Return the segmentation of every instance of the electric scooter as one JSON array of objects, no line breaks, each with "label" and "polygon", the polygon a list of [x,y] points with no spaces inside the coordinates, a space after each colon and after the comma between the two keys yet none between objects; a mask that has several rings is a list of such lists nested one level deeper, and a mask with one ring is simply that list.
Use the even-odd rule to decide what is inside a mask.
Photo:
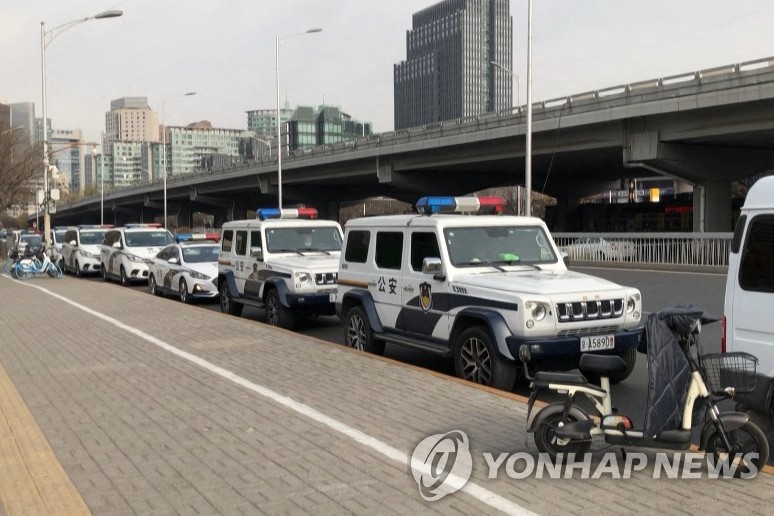
[{"label": "electric scooter", "polygon": [[[555,460],[573,453],[577,455],[587,452],[594,437],[601,437],[610,445],[628,446],[677,450],[688,450],[691,446],[695,402],[700,401],[696,409],[705,410],[705,422],[698,447],[709,455],[708,459],[732,461],[734,477],[759,470],[768,463],[769,447],[765,434],[742,412],[720,412],[716,402],[725,397],[754,390],[757,358],[742,352],[707,355],[701,355],[698,337],[703,322],[715,322],[693,307],[673,307],[650,315],[645,328],[645,345],[638,350],[648,353],[650,381],[645,427],[637,430],[629,417],[618,412],[612,403],[609,374],[626,370],[626,364],[619,356],[588,353],[581,356],[579,370],[600,376],[600,385],[591,384],[582,374],[539,371],[531,378],[528,367],[530,352],[528,346],[522,345],[519,351],[525,374],[532,382],[532,391],[528,405],[528,432],[533,433],[537,448]],[[535,400],[542,389],[564,394],[564,401],[547,404],[530,419]],[[590,414],[575,402],[575,395],[584,394],[594,406],[594,413]]]}]

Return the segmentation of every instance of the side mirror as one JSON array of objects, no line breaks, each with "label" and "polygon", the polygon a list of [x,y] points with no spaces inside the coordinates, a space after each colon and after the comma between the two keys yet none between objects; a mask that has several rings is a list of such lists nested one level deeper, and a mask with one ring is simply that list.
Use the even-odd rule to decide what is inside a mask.
[{"label": "side mirror", "polygon": [[560,252],[560,254],[564,263],[566,267],[569,267],[570,262],[569,257],[569,255],[566,250],[565,252],[564,250]]},{"label": "side mirror", "polygon": [[422,273],[435,275],[442,272],[442,262],[440,258],[436,257],[428,257],[423,259],[422,269]]},{"label": "side mirror", "polygon": [[69,245],[74,246],[78,243],[74,240],[72,240],[68,242]]},{"label": "side mirror", "polygon": [[121,247],[121,242],[119,241],[117,241],[112,244],[112,247],[120,249]]},{"label": "side mirror", "polygon": [[260,247],[251,247],[250,250],[250,256],[259,260],[263,259],[262,258],[262,248]]},{"label": "side mirror", "polygon": [[174,257],[170,258],[168,260],[169,265],[170,264],[176,264],[178,263],[178,259]]}]

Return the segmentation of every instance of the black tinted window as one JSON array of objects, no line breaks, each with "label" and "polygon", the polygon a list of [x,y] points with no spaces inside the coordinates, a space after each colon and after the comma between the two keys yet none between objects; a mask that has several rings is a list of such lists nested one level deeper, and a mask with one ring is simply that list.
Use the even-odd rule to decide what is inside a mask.
[{"label": "black tinted window", "polygon": [[223,232],[222,241],[222,251],[227,252],[231,252],[232,248],[233,236],[233,230],[227,230]]},{"label": "black tinted window", "polygon": [[345,262],[365,263],[367,259],[368,251],[370,240],[370,231],[350,231],[347,242],[347,247],[345,251]]},{"label": "black tinted window", "polygon": [[774,292],[774,252],[774,216],[756,216],[750,221],[748,233],[741,258],[739,272],[739,284],[744,290],[764,292]]},{"label": "black tinted window", "polygon": [[411,235],[411,266],[414,271],[421,271],[424,258],[431,257],[441,258],[437,238],[434,232],[416,232]]},{"label": "black tinted window", "polygon": [[401,261],[403,241],[403,232],[378,232],[376,239],[376,263],[379,268],[401,270]]},{"label": "black tinted window", "polygon": [[235,241],[235,253],[242,256],[246,255],[247,243],[247,231],[237,231]]},{"label": "black tinted window", "polygon": [[740,252],[742,237],[743,236],[746,223],[747,215],[742,215],[739,219],[736,226],[733,237],[732,244],[731,252],[735,254]]}]

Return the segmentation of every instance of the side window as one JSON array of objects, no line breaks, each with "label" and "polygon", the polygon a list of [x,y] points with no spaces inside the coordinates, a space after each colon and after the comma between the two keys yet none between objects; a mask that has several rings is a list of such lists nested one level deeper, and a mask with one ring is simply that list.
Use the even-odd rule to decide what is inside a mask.
[{"label": "side window", "polygon": [[65,236],[65,242],[68,243],[72,241],[77,241],[76,235],[76,231],[74,230],[68,230]]},{"label": "side window", "polygon": [[116,241],[116,236],[117,232],[108,232],[105,237],[104,242],[105,245],[110,246]]},{"label": "side window", "polygon": [[242,256],[246,255],[247,245],[247,231],[237,231],[235,238],[235,254]]},{"label": "side window", "polygon": [[742,215],[737,222],[733,237],[732,242],[731,252],[735,254],[740,252],[742,238],[746,224],[747,215]]},{"label": "side window", "polygon": [[440,254],[437,237],[434,232],[415,232],[411,234],[411,253],[410,251],[411,266],[414,271],[421,271],[424,258],[431,257],[436,257],[440,258]]},{"label": "side window", "polygon": [[253,230],[250,234],[250,249],[257,248],[262,248],[261,230]]},{"label": "side window", "polygon": [[357,230],[359,231],[351,231],[348,236],[347,245],[345,252],[345,261],[357,263],[366,263],[370,240],[370,231]]},{"label": "side window", "polygon": [[377,267],[385,269],[390,269],[401,270],[401,263],[403,243],[403,232],[378,232],[376,238],[376,254],[375,258]]},{"label": "side window", "polygon": [[221,251],[226,252],[231,252],[232,248],[233,236],[233,230],[227,230],[223,232]]},{"label": "side window", "polygon": [[774,261],[774,216],[768,215],[755,217],[750,221],[748,233],[740,262],[739,275],[739,284],[744,290],[762,292],[774,292],[774,269],[771,265]]}]

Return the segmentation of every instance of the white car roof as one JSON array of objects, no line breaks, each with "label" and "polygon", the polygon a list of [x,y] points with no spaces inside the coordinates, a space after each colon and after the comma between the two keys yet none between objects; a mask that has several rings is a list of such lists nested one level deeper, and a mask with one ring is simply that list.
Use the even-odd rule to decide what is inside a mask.
[{"label": "white car roof", "polygon": [[532,217],[501,215],[479,215],[445,214],[422,215],[418,214],[408,214],[406,215],[393,215],[369,217],[363,217],[349,220],[346,224],[346,228],[381,227],[404,227],[409,225],[413,227],[467,227],[490,226],[546,226],[540,218]]},{"label": "white car roof", "polygon": [[264,228],[275,227],[292,227],[296,226],[309,227],[340,227],[338,222],[330,220],[288,219],[270,219],[266,220],[250,219],[251,220],[234,221],[228,222],[223,224],[222,230],[234,229],[255,228],[266,227]]}]

